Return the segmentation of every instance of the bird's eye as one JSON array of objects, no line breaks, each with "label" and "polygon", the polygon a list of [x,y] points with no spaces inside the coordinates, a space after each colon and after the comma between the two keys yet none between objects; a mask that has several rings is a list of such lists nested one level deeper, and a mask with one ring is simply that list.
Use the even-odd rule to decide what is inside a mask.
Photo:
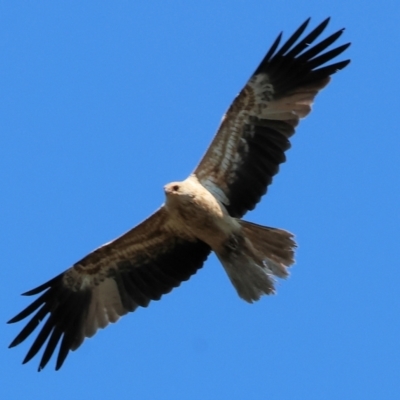
[{"label": "bird's eye", "polygon": [[178,191],[179,189],[179,185],[174,185],[173,188],[174,191]]}]

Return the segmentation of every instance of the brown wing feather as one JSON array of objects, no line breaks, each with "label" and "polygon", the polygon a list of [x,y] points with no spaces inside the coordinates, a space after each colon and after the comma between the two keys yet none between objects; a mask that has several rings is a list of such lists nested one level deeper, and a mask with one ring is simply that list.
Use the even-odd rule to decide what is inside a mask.
[{"label": "brown wing feather", "polygon": [[39,370],[45,367],[55,350],[56,345],[60,343],[56,366],[56,370],[61,367],[70,350],[74,350],[80,346],[86,337],[94,336],[98,328],[103,328],[129,311],[133,311],[139,306],[146,307],[151,300],[157,300],[194,274],[203,264],[210,252],[209,246],[202,242],[184,237],[169,228],[166,211],[162,208],[149,218],[124,235],[92,252],[69,269],[41,286],[24,294],[33,295],[43,293],[34,302],[8,322],[14,323],[34,314],[9,347],[13,347],[24,341],[37,327],[42,320],[48,316],[26,356],[23,363],[28,362],[44,346],[43,355],[39,365]]},{"label": "brown wing feather", "polygon": [[290,148],[289,137],[293,135],[300,118],[307,117],[316,94],[328,84],[331,75],[349,64],[349,60],[322,66],[345,50],[351,44],[346,44],[324,53],[325,49],[341,36],[343,30],[338,31],[316,45],[309,47],[327,26],[329,18],[301,40],[299,39],[308,25],[309,19],[278,49],[281,36],[280,34],[259,66],[246,85],[229,108],[213,141],[194,173],[202,184],[227,206],[228,212],[235,217],[242,217],[246,211],[253,209],[266,192],[268,186],[279,169],[279,165],[286,160],[285,151]]}]

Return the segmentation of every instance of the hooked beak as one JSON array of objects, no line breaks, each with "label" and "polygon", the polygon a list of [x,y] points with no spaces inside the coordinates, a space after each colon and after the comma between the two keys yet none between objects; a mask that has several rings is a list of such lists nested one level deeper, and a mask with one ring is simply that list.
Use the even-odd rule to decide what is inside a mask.
[{"label": "hooked beak", "polygon": [[164,191],[166,195],[170,194],[171,192],[171,190],[170,185],[165,185],[164,187]]}]

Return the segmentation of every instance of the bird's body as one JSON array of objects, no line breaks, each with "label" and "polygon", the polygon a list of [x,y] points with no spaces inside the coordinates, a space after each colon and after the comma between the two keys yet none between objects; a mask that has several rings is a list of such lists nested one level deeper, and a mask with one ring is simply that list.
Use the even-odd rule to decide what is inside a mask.
[{"label": "bird's body", "polygon": [[182,182],[174,182],[165,186],[165,192],[166,196],[165,207],[174,230],[178,230],[182,232],[192,239],[198,239],[208,244],[214,251],[222,247],[223,243],[230,234],[240,230],[240,226],[234,218],[230,217],[223,204],[217,199],[202,185],[194,175],[192,175]]},{"label": "bird's body", "polygon": [[216,254],[240,297],[249,302],[257,301],[262,295],[274,293],[275,277],[284,278],[288,276],[288,268],[293,264],[295,244],[292,234],[284,230],[257,225],[241,219],[246,212],[253,209],[265,193],[280,165],[286,160],[285,153],[290,147],[290,138],[301,118],[307,116],[317,93],[329,83],[330,76],[347,65],[349,60],[326,64],[345,50],[350,44],[345,44],[330,50],[324,51],[342,35],[343,29],[310,46],[327,26],[329,18],[300,40],[310,20],[306,20],[280,48],[280,34],[256,70],[225,114],[215,137],[199,164],[188,178],[181,182],[173,182],[165,186],[165,203],[147,219],[120,237],[98,248],[56,277],[25,294],[41,296],[8,322],[13,323],[30,316],[30,320],[13,341],[10,347],[20,344],[46,319],[24,360],[29,361],[43,347],[39,370],[45,367],[59,343],[56,369],[60,368],[69,352],[78,348],[86,337],[92,337],[99,328],[103,328],[123,315],[160,298],[196,273],[212,251]]},{"label": "bird's body", "polygon": [[[172,232],[182,232],[182,236],[187,235],[188,240],[199,240],[207,244],[220,260],[240,297],[249,302],[257,301],[262,294],[271,294],[274,290],[273,275],[284,277],[288,275],[285,268],[293,263],[293,256],[295,244],[290,233],[282,230],[258,226],[230,216],[224,205],[215,197],[200,183],[195,175],[191,175],[183,182],[173,182],[165,186],[166,201],[165,210],[168,216],[166,225],[172,224]],[[279,258],[276,250],[267,249],[274,241],[278,243],[280,254]]]}]

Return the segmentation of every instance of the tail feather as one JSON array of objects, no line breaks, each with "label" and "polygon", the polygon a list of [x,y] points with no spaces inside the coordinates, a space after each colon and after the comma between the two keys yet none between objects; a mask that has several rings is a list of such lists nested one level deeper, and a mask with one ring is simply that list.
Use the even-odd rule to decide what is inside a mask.
[{"label": "tail feather", "polygon": [[289,274],[286,268],[294,264],[294,249],[296,248],[296,244],[291,233],[287,231],[275,228],[267,227],[244,221],[240,221],[242,228],[242,233],[250,242],[263,261],[265,263],[273,270],[273,274],[281,278],[286,278]]},{"label": "tail feather", "polygon": [[265,227],[241,220],[237,220],[241,226],[241,232],[237,234],[233,234],[226,242],[222,251],[216,251],[216,253],[240,297],[249,302],[257,301],[262,295],[275,293],[274,285],[275,281],[274,276],[281,278],[286,278],[289,274],[286,268],[294,263],[294,251],[296,244],[291,233],[280,229]]}]

